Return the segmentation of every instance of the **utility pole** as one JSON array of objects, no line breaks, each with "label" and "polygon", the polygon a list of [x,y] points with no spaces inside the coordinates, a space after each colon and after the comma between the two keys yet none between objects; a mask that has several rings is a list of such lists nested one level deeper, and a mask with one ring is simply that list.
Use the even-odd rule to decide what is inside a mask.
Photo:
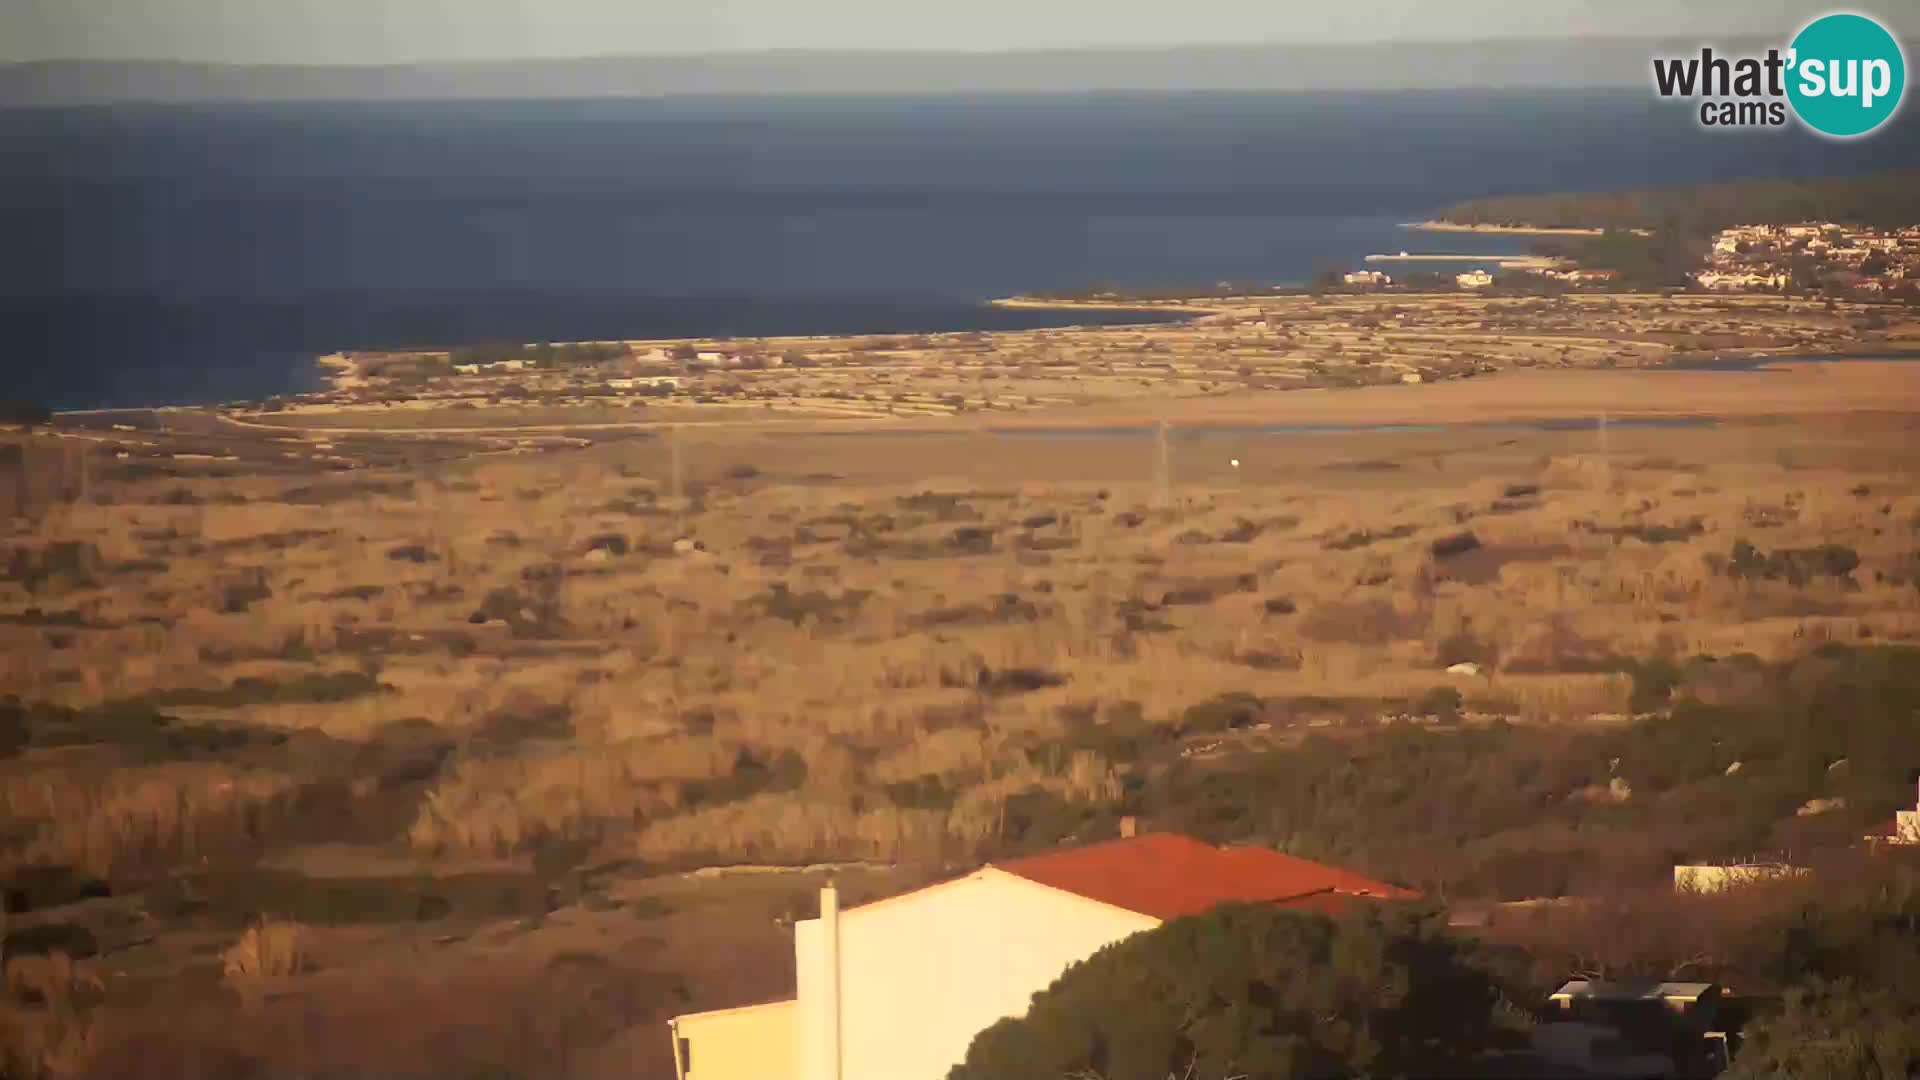
[{"label": "utility pole", "polygon": [[1171,467],[1169,443],[1169,424],[1164,418],[1157,422],[1155,434],[1154,487],[1153,502],[1155,507],[1164,509],[1171,505]]},{"label": "utility pole", "polygon": [[1602,489],[1611,492],[1612,486],[1608,413],[1603,409],[1599,415],[1598,430],[1600,452],[1602,459]]},{"label": "utility pole", "polygon": [[686,508],[681,424],[673,424],[668,430],[670,465],[670,495],[674,509],[677,531],[684,536],[686,524]]}]

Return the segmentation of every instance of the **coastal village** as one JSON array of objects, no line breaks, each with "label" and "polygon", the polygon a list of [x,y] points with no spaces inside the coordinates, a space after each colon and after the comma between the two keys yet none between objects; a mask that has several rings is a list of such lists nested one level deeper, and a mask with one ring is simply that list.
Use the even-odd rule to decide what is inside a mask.
[{"label": "coastal village", "polygon": [[1723,230],[1714,236],[1706,266],[1694,276],[1700,288],[1717,291],[1779,292],[1789,287],[1817,287],[1826,293],[1842,295],[1920,297],[1920,225],[1891,230],[1865,230],[1828,223],[1813,222],[1787,225],[1744,225]]},{"label": "coastal village", "polygon": [[[1870,229],[1825,222],[1803,222],[1777,225],[1736,225],[1713,234],[1700,268],[1689,275],[1696,289],[1713,292],[1782,293],[1790,290],[1836,298],[1920,300],[1920,225],[1891,229]],[[1481,256],[1480,265],[1456,274],[1425,274],[1419,282],[1424,287],[1488,290],[1498,285],[1525,286],[1527,277],[1571,287],[1604,288],[1620,284],[1620,274],[1614,269],[1579,266],[1576,257]],[[1339,282],[1352,289],[1380,289],[1397,285],[1394,276],[1384,271],[1370,268],[1343,272]],[[1402,251],[1397,254],[1368,256],[1366,261],[1441,262],[1473,259],[1463,255],[1420,255]],[[1584,236],[1600,236],[1601,230],[1563,230]]]}]

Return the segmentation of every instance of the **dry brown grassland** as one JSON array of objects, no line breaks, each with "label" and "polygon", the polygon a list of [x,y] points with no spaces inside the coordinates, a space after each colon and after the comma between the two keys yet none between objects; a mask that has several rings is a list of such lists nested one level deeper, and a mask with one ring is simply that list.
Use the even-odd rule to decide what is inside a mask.
[{"label": "dry brown grassland", "polygon": [[[489,1031],[464,1061],[529,1071],[661,1068],[660,1017],[784,992],[790,980],[784,930],[822,873],[675,876],[701,865],[846,863],[842,883],[878,896],[1011,849],[1039,803],[1105,829],[1149,763],[1066,740],[1086,723],[1152,732],[1188,759],[1370,727],[1440,685],[1461,691],[1468,723],[1609,724],[1626,714],[1630,679],[1583,664],[1594,657],[1746,653],[1785,657],[1817,641],[1920,637],[1920,487],[1914,475],[1916,366],[1862,364],[1764,374],[1599,374],[1595,378],[1689,379],[1686,411],[1723,417],[1699,426],[1548,430],[1529,423],[1330,433],[1178,428],[1168,443],[1169,497],[1161,501],[1151,434],[1104,431],[1100,410],[1068,401],[1062,431],[812,432],[738,425],[535,446],[263,432],[199,412],[152,415],[133,433],[81,421],[15,441],[91,445],[84,494],[15,517],[0,566],[0,693],[17,698],[0,763],[0,870],[8,890],[6,1048],[23,1074],[107,1074],[138,1060],[198,1076],[334,1070],[396,1075],[455,1069],[448,1032]],[[1845,544],[1859,555],[1851,589],[1736,579],[1714,569],[1740,539],[1770,550]],[[1509,399],[1497,373],[1477,398],[1416,398],[1457,384],[1329,392],[1338,420],[1447,402],[1467,419],[1534,417],[1532,388]],[[1189,709],[1231,691],[1274,703],[1253,726],[1192,731]],[[1115,359],[1183,329],[1113,330]],[[1715,315],[1777,336],[1776,313],[1737,307]],[[1227,398],[1227,415],[1295,421],[1252,398]],[[1045,332],[966,348],[1039,348]]]}]

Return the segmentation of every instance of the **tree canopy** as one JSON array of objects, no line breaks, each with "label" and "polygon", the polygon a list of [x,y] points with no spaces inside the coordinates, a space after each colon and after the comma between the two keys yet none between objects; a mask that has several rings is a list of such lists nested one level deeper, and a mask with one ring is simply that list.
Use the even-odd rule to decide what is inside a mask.
[{"label": "tree canopy", "polygon": [[1225,905],[1116,942],[1068,969],[1020,1018],[1003,1020],[981,1032],[948,1080],[1097,1076],[1110,1080],[1162,1080],[1170,1074],[1212,1078],[1240,1075],[1279,1078],[1436,1073],[1459,1068],[1501,1040],[1496,1008],[1500,995],[1495,981],[1471,947],[1449,935],[1435,911],[1422,905],[1368,902],[1338,917],[1258,905]]},{"label": "tree canopy", "polygon": [[44,405],[28,401],[0,400],[0,423],[30,426],[49,423],[52,417],[52,411]]},{"label": "tree canopy", "polygon": [[1678,229],[1685,232],[1711,232],[1737,224],[1785,224],[1820,220],[1861,226],[1898,227],[1920,220],[1920,172],[1890,171],[1861,176],[1796,179],[1753,179],[1625,192],[1516,195],[1473,200],[1446,207],[1438,217],[1462,224],[1493,224],[1616,229]]},{"label": "tree canopy", "polygon": [[1789,991],[1779,1012],[1754,1021],[1746,1030],[1743,1047],[1727,1076],[1734,1079],[1847,1077],[1859,1080],[1903,1080],[1920,1072],[1920,1012],[1913,1003],[1883,989],[1866,987],[1844,980],[1836,982],[1818,982]]}]

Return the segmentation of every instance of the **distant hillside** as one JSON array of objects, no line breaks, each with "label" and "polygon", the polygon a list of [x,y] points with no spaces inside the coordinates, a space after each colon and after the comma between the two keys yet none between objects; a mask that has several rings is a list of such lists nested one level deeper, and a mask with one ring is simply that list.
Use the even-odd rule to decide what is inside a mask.
[{"label": "distant hillside", "polygon": [[1758,179],[1638,191],[1510,196],[1467,201],[1447,208],[1438,216],[1453,223],[1572,227],[1673,229],[1699,234],[1738,224],[1780,224],[1812,220],[1888,228],[1920,223],[1920,171],[1896,171],[1849,177],[1806,179]]},{"label": "distant hillside", "polygon": [[[482,99],[758,94],[887,94],[1334,90],[1635,87],[1649,86],[1651,57],[1699,43],[1646,39],[1569,40],[1315,45],[1256,44],[1145,49],[1041,50],[998,53],[790,51],[351,67],[288,67],[149,62],[43,62],[0,66],[0,107],[123,102]],[[1758,44],[1729,40],[1726,47]]]}]

